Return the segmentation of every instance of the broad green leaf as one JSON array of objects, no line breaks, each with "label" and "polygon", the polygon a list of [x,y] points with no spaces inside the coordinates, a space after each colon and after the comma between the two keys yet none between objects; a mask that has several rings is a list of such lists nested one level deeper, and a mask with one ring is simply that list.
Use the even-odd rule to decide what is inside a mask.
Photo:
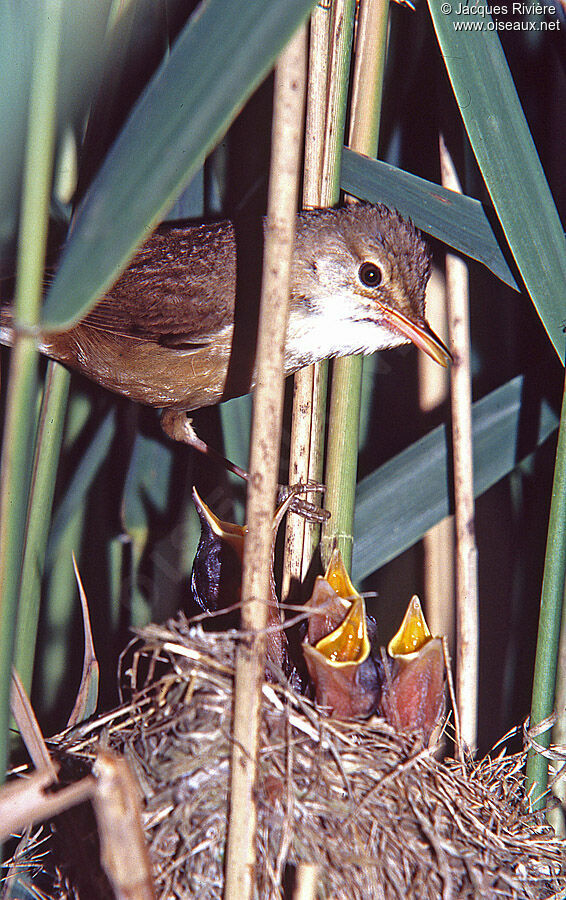
[{"label": "broad green leaf", "polygon": [[[99,85],[89,111],[87,126],[80,148],[80,167],[75,204],[89,186],[126,119],[133,105],[161,63],[169,47],[168,20],[166,4],[156,3],[152,0],[131,0],[127,3],[113,1],[103,54],[104,63]],[[186,23],[191,12],[188,7],[183,18]]]},{"label": "broad green leaf", "polygon": [[171,487],[170,483],[172,464],[172,447],[163,442],[147,437],[138,431],[136,437],[125,484],[122,511],[122,520],[125,531],[132,538],[134,545],[134,564],[137,568],[145,547],[149,531],[152,513],[164,513],[169,499]]},{"label": "broad green leaf", "polygon": [[112,147],[77,212],[73,228],[44,307],[44,320],[48,326],[63,326],[78,318],[113,282],[139,243],[166,213],[256,87],[271,68],[281,50],[309,12],[315,0],[210,0],[200,5],[131,112],[128,121]]},{"label": "broad green leaf", "polygon": [[[0,180],[0,258],[10,268],[14,252],[19,216],[26,134],[26,122],[33,51],[38,32],[42,27],[41,11],[45,8],[45,0],[27,0],[23,3],[4,2],[0,4],[0,70],[2,74],[2,90],[0,94],[0,157],[2,161]],[[67,127],[80,127],[99,77],[103,56],[101,52],[111,0],[66,0],[62,5],[62,50],[57,83],[57,126],[60,135]]]},{"label": "broad green leaf", "polygon": [[[379,468],[358,484],[354,532],[353,578],[358,581],[366,577],[419,540],[427,530],[451,512],[451,493],[448,454],[449,434],[445,425],[438,427]],[[525,404],[527,380],[525,376],[519,376],[473,404],[474,493],[478,497],[511,471],[558,427],[558,417],[543,394]],[[519,441],[520,427],[526,416],[534,423],[529,441]]]},{"label": "broad green leaf", "polygon": [[504,282],[517,290],[517,285],[494,233],[485,209],[480,201],[460,194],[378,160],[371,159],[344,148],[342,156],[341,185],[343,190],[361,199],[383,203],[410,217],[419,228],[473,259],[482,263]]},{"label": "broad green leaf", "polygon": [[83,505],[94,480],[100,468],[107,457],[115,433],[116,423],[115,409],[111,409],[102,421],[74,474],[69,483],[64,495],[58,505],[54,515],[47,550],[47,561],[51,565],[58,551],[59,541],[66,531],[68,524]]},{"label": "broad green leaf", "polygon": [[[457,14],[458,4],[444,4],[439,0],[428,0],[429,6],[441,51],[471,145],[518,268],[544,326],[560,358],[564,362],[565,339],[562,328],[566,312],[566,247],[563,230],[498,37],[485,0],[478,0],[464,17]],[[459,30],[464,19],[471,30]]]}]

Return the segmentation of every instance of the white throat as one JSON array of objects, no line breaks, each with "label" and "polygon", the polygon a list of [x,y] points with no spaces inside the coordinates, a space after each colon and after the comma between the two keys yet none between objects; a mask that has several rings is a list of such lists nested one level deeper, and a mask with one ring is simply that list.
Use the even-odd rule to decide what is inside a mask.
[{"label": "white throat", "polygon": [[308,365],[329,357],[342,356],[359,353],[370,354],[380,350],[400,345],[409,342],[403,335],[395,335],[387,328],[371,321],[359,321],[339,316],[331,318],[316,311],[311,310],[310,314],[303,316],[294,316],[290,319],[287,334],[287,362],[294,368]]}]

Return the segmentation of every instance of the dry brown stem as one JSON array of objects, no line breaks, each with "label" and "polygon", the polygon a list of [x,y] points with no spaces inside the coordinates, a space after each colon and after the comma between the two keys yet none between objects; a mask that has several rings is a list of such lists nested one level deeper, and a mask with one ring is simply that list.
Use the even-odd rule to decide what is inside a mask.
[{"label": "dry brown stem", "polygon": [[272,522],[274,514],[282,414],[284,377],[283,361],[288,317],[292,257],[295,229],[303,123],[306,57],[306,31],[301,27],[281,56],[276,71],[270,180],[258,341],[258,376],[254,399],[247,519],[248,531],[245,542],[242,582],[242,625],[247,635],[240,645],[236,665],[230,806],[231,812],[227,845],[226,900],[247,900],[253,892],[257,824],[255,792],[262,681],[265,667],[265,627],[267,622],[271,561]]},{"label": "dry brown stem", "polygon": [[[457,640],[456,671],[456,695],[461,718],[462,739],[471,748],[476,747],[477,733],[478,651],[479,638],[477,560],[477,551],[475,541],[471,404],[471,376],[470,353],[468,267],[458,256],[446,254],[446,290],[451,351],[454,359],[451,369],[451,398],[456,538],[456,626]],[[442,136],[440,142],[442,185],[457,192],[461,190],[454,166]]]}]

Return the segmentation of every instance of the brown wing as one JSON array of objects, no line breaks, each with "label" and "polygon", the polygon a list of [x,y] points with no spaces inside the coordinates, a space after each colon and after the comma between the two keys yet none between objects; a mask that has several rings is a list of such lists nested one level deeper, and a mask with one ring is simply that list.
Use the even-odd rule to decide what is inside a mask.
[{"label": "brown wing", "polygon": [[111,333],[179,348],[201,346],[213,340],[218,332],[233,322],[236,275],[236,255],[233,228],[229,222],[197,227],[175,226],[161,226],[139,250],[128,267],[108,293],[83,320],[83,325]]}]

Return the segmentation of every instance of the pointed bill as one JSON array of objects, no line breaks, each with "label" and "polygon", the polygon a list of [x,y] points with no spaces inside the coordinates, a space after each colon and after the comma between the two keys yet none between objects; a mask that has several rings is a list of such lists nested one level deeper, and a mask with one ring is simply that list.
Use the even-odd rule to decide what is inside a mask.
[{"label": "pointed bill", "polygon": [[348,613],[338,628],[317,642],[315,649],[333,665],[337,665],[362,662],[368,657],[370,650],[370,644],[367,632],[367,624],[364,600],[358,596],[352,604]]},{"label": "pointed bill", "polygon": [[315,579],[312,595],[305,605],[305,609],[309,611],[307,636],[309,644],[314,647],[318,641],[332,632],[341,625],[350,609],[351,603],[339,596],[335,589],[321,575]]},{"label": "pointed bill", "polygon": [[242,557],[244,540],[247,528],[236,524],[221,520],[215,515],[200,497],[196,489],[193,486],[193,499],[198,511],[202,513],[214,535],[228,544]]},{"label": "pointed bill", "polygon": [[332,552],[324,578],[331,586],[340,598],[351,601],[360,596],[356,590],[344,565],[339,548],[335,547]]},{"label": "pointed bill", "polygon": [[415,345],[443,367],[447,367],[452,361],[451,353],[440,338],[434,332],[425,319],[413,320],[408,317],[399,310],[383,306],[383,311],[390,325],[402,333]]},{"label": "pointed bill", "polygon": [[410,601],[400,628],[389,643],[387,648],[389,655],[393,658],[401,657],[412,658],[431,640],[432,636],[424,617],[419,599],[415,594]]}]

